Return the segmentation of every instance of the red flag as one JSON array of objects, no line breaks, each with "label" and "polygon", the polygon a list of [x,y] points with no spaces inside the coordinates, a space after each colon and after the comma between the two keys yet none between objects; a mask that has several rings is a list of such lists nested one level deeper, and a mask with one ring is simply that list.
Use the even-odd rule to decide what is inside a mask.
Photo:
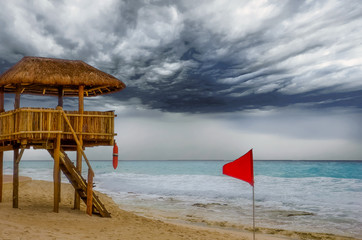
[{"label": "red flag", "polygon": [[232,162],[228,163],[223,166],[223,174],[242,180],[247,182],[252,186],[254,186],[254,182],[253,163],[253,158],[252,149],[244,155]]}]

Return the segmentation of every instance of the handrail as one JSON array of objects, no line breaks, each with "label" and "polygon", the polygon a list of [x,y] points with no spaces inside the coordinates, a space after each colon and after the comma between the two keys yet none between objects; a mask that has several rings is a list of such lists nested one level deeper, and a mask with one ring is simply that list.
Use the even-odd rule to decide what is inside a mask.
[{"label": "handrail", "polygon": [[60,111],[69,127],[77,144],[78,148],[82,154],[88,166],[88,175],[87,194],[87,201],[86,206],[87,204],[86,210],[87,214],[91,216],[93,211],[93,189],[92,191],[93,186],[93,182],[94,172],[84,152],[77,136],[73,128],[70,123],[70,122],[63,109],[61,108],[63,107],[58,106],[57,109],[58,110]]},{"label": "handrail", "polygon": [[88,165],[89,170],[91,170],[91,171],[94,176],[94,172],[84,152],[77,136],[67,116],[66,115],[66,114],[62,108],[58,106],[57,109],[57,110],[61,112],[72,133],[75,141],[83,156],[85,160],[87,165]]}]

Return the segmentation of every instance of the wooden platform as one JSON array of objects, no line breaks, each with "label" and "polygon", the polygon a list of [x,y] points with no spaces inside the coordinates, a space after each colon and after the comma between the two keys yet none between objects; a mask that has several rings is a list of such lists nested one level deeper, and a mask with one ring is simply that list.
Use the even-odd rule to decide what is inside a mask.
[{"label": "wooden platform", "polygon": [[[100,200],[92,190],[94,173],[92,168],[84,152],[84,147],[102,146],[112,146],[114,143],[114,118],[115,116],[113,111],[102,112],[94,111],[85,112],[69,111],[64,111],[60,106],[55,109],[29,108],[20,108],[10,111],[0,113],[0,150],[1,158],[4,151],[14,151],[13,197],[13,207],[18,208],[18,201],[19,163],[23,154],[24,150],[32,147],[35,149],[46,149],[54,159],[54,211],[59,212],[60,190],[60,171],[62,171],[74,188],[76,193],[75,202],[75,208],[79,210],[79,202],[81,198],[87,205],[87,213],[91,215],[95,213],[103,217],[110,217],[110,213],[106,209]],[[81,164],[83,158],[88,166],[88,174],[87,181],[81,174]],[[77,151],[76,167],[67,155],[65,151]]]}]

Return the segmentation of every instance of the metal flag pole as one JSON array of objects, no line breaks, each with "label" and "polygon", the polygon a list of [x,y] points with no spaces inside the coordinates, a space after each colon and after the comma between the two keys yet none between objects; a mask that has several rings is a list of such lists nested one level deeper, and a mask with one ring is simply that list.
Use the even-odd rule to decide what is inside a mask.
[{"label": "metal flag pole", "polygon": [[250,184],[253,188],[253,240],[255,240],[255,207],[254,186],[254,176],[253,159],[252,148],[251,150],[239,158],[235,160],[232,162],[228,163],[223,166],[223,174],[245,181]]},{"label": "metal flag pole", "polygon": [[253,196],[253,240],[255,240],[255,202],[254,189],[254,185],[252,186]]}]

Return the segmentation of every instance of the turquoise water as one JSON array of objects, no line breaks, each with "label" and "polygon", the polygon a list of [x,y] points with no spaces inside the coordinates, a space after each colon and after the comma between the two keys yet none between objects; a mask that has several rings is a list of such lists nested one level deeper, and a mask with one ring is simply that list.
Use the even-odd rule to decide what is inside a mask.
[{"label": "turquoise water", "polygon": [[[275,177],[295,178],[314,177],[326,177],[356,179],[362,179],[362,162],[356,161],[290,161],[254,161],[254,168],[255,176],[259,175]],[[160,175],[177,174],[200,175],[211,175],[215,176],[222,175],[222,166],[228,162],[226,161],[120,161],[118,171],[145,174]],[[95,161],[100,170],[105,164],[103,163],[98,164]],[[107,166],[111,167],[111,162],[109,162]],[[112,170],[110,167],[105,170]]]},{"label": "turquoise water", "polygon": [[[242,181],[222,175],[222,167],[227,161],[120,161],[117,170],[113,169],[111,161],[92,161],[92,166],[95,171],[95,177],[96,189],[110,195],[123,208],[141,214],[156,213],[160,216],[173,216],[186,221],[192,216],[193,220],[236,224],[250,225],[252,221],[252,212],[251,189],[250,185]],[[325,232],[349,236],[362,237],[362,162],[340,161],[254,161],[255,179],[255,197],[257,226],[279,228],[303,231]],[[20,174],[41,180],[52,180],[53,161],[24,161],[20,165]],[[5,162],[5,173],[12,174],[12,162]],[[298,213],[308,213],[308,215],[298,215]],[[65,176],[61,179],[66,182]]]},{"label": "turquoise water", "polygon": [[[255,176],[261,175],[265,176],[291,178],[320,177],[345,178],[348,179],[362,179],[362,161],[254,161],[254,171]],[[207,175],[218,176],[222,175],[222,166],[229,161],[203,161],[199,160],[191,161],[160,161],[146,160],[144,161],[120,161],[116,172],[158,175],[172,175],[176,174],[199,175]],[[21,162],[21,167],[36,169],[48,169],[53,167],[53,161],[32,161],[26,160]],[[92,165],[95,170],[99,172],[110,172],[114,171],[111,161],[92,161]],[[12,168],[12,161],[5,161],[5,168]]]}]

